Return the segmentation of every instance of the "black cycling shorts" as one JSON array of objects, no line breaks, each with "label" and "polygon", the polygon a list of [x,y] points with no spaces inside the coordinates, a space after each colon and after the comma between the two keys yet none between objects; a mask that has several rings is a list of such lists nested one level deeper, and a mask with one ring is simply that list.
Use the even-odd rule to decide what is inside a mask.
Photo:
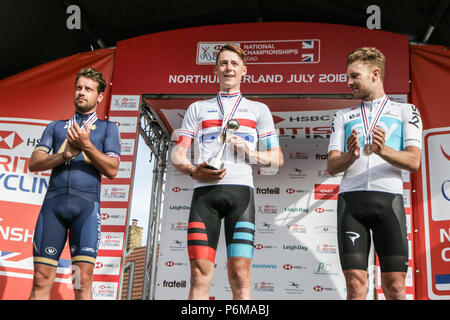
[{"label": "black cycling shorts", "polygon": [[221,226],[221,219],[224,218],[225,228],[225,236],[227,248],[227,258],[238,257],[252,258],[254,246],[255,218],[254,193],[253,188],[247,186],[233,185],[217,185],[196,188],[193,193],[192,201],[190,211],[188,229],[188,251],[190,259],[206,259],[214,263],[215,257]]},{"label": "black cycling shorts", "polygon": [[380,262],[381,272],[406,272],[408,267],[408,245],[406,221],[402,195],[373,191],[359,191],[340,194],[338,198],[337,220],[338,232],[338,242],[341,265],[343,270],[354,269],[367,270],[371,240],[369,231],[372,230],[374,245]]}]

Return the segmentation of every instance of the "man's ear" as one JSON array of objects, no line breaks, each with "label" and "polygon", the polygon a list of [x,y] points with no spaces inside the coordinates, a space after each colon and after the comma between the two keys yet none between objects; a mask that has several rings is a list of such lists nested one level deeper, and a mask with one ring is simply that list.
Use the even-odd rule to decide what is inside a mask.
[{"label": "man's ear", "polygon": [[378,81],[376,80],[379,79],[381,80],[381,70],[378,68],[374,68],[372,72],[372,82]]},{"label": "man's ear", "polygon": [[243,67],[243,75],[246,75],[247,73],[247,67],[245,64]]},{"label": "man's ear", "polygon": [[104,92],[102,92],[98,95],[97,100],[97,104],[101,103],[104,97]]}]

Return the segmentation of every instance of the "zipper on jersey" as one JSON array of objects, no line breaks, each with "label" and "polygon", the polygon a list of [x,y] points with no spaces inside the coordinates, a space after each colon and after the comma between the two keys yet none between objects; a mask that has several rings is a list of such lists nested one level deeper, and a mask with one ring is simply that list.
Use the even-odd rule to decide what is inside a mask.
[{"label": "zipper on jersey", "polygon": [[68,195],[69,193],[69,185],[70,177],[71,169],[71,165],[72,159],[71,159],[65,164],[68,166],[69,166],[67,175],[66,192]]}]

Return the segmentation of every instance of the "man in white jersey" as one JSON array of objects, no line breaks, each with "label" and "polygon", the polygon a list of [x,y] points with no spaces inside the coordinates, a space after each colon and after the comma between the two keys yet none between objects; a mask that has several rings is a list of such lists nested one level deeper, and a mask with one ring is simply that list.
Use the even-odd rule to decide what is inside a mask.
[{"label": "man in white jersey", "polygon": [[413,105],[390,101],[385,94],[383,85],[385,65],[385,56],[378,49],[365,47],[354,50],[347,56],[347,82],[355,99],[363,99],[360,105],[338,111],[334,116],[328,151],[327,171],[334,175],[344,171],[344,175],[340,185],[338,201],[338,241],[341,264],[346,279],[347,291],[347,299],[366,299],[368,287],[367,265],[370,246],[370,231],[372,231],[375,248],[380,261],[382,289],[387,299],[405,299],[405,280],[408,264],[408,247],[405,215],[402,196],[403,192],[402,169],[412,172],[418,169],[420,162],[422,139],[422,124],[418,109]]},{"label": "man in white jersey", "polygon": [[[184,117],[177,144],[172,153],[172,161],[177,170],[191,176],[195,181],[188,226],[188,251],[190,260],[191,276],[189,299],[208,299],[211,282],[213,278],[215,256],[220,231],[221,219],[225,224],[225,236],[227,248],[227,261],[228,277],[234,299],[252,299],[250,274],[254,240],[255,218],[252,170],[250,164],[256,164],[263,166],[279,167],[283,165],[283,157],[270,111],[266,105],[243,98],[240,92],[240,83],[247,70],[245,54],[239,46],[232,44],[225,44],[218,54],[214,71],[219,80],[220,91],[215,98],[196,102],[189,107]],[[224,153],[224,169],[213,169],[208,166],[208,159],[215,156],[222,146],[226,123],[231,119],[238,120],[240,127],[227,140],[227,146]],[[194,139],[199,150],[195,153],[197,165],[193,165],[186,154]],[[258,151],[258,141],[261,145]]]}]

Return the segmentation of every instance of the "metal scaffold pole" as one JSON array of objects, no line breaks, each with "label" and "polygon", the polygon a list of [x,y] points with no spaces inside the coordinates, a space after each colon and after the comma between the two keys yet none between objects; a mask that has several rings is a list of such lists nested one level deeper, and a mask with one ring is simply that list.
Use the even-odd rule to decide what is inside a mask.
[{"label": "metal scaffold pole", "polygon": [[159,117],[157,116],[156,112],[152,112],[151,107],[144,103],[141,109],[140,134],[147,144],[155,157],[149,215],[150,215],[147,241],[146,256],[142,299],[147,300],[154,299],[154,291],[156,278],[157,260],[159,237],[159,233],[161,218],[162,197],[164,189],[164,176],[166,171],[168,147],[170,142],[170,134]]}]

